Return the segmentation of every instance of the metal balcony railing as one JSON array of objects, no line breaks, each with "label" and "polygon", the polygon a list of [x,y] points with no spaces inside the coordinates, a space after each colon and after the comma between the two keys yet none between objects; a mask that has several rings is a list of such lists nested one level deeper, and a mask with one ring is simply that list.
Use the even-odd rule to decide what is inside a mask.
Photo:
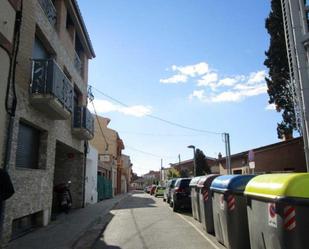
[{"label": "metal balcony railing", "polygon": [[30,86],[30,93],[33,95],[46,95],[47,98],[51,95],[55,97],[68,111],[72,113],[73,109],[73,93],[74,95],[73,87],[70,82],[70,81],[66,76],[57,63],[52,59],[36,59],[32,61],[32,78]]},{"label": "metal balcony railing", "polygon": [[56,9],[52,1],[50,0],[39,0],[39,2],[47,17],[49,21],[52,25],[55,25],[56,23],[57,16]]},{"label": "metal balcony railing", "polygon": [[74,110],[74,115],[73,128],[75,128],[86,129],[93,137],[94,131],[94,119],[91,113],[88,109],[88,108],[84,106],[82,107],[75,107]]}]

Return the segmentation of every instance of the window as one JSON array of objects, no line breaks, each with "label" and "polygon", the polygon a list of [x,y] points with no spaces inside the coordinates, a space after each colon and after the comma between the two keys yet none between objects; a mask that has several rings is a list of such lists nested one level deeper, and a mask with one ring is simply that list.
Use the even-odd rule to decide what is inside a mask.
[{"label": "window", "polygon": [[71,39],[73,40],[75,32],[74,23],[68,11],[67,10],[66,24],[66,28],[69,34]]},{"label": "window", "polygon": [[32,57],[35,59],[46,59],[50,58],[50,56],[47,50],[41,41],[36,37],[34,43],[32,54]]},{"label": "window", "polygon": [[40,131],[22,122],[20,122],[19,128],[18,139],[16,157],[16,167],[23,168],[33,169],[37,169],[39,168],[38,161],[39,156],[40,138]]},{"label": "window", "polygon": [[15,239],[21,236],[35,228],[39,226],[42,226],[42,212],[38,212],[33,214],[32,214],[13,220],[12,225],[12,238]]}]

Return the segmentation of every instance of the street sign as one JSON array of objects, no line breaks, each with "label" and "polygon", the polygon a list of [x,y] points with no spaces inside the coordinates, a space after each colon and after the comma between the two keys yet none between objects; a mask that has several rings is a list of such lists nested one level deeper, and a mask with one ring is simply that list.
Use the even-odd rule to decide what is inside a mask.
[{"label": "street sign", "polygon": [[110,160],[110,155],[104,154],[105,155],[100,155],[99,158],[100,161],[105,162],[110,162],[111,158]]},{"label": "street sign", "polygon": [[254,161],[250,161],[249,163],[249,167],[250,169],[254,169],[255,167],[255,162]]}]

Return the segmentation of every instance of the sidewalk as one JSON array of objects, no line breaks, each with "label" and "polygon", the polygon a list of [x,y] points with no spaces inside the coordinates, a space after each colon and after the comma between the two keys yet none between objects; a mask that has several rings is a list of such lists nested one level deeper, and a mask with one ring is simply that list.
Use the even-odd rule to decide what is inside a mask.
[{"label": "sidewalk", "polygon": [[60,218],[52,222],[46,227],[41,228],[13,241],[8,245],[8,249],[58,249],[81,248],[86,249],[96,240],[96,232],[99,234],[110,218],[109,211],[123,199],[127,197],[130,194],[122,194],[124,195],[119,195],[111,199],[104,200],[96,204],[90,205],[82,209],[73,210],[67,215],[63,214]]}]

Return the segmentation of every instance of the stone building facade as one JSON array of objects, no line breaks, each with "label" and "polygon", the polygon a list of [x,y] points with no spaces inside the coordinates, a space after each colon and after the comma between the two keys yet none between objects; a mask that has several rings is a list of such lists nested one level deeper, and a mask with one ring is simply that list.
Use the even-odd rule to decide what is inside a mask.
[{"label": "stone building facade", "polygon": [[76,0],[27,0],[22,2],[21,9],[22,19],[20,32],[19,51],[17,55],[16,76],[15,82],[17,99],[17,107],[13,125],[12,143],[8,171],[12,178],[16,193],[6,202],[3,239],[3,243],[18,236],[37,226],[47,225],[57,212],[57,196],[53,190],[57,184],[72,181],[71,190],[73,202],[73,208],[79,208],[83,206],[84,196],[84,180],[86,141],[93,137],[93,118],[87,108],[88,60],[96,57]]}]

